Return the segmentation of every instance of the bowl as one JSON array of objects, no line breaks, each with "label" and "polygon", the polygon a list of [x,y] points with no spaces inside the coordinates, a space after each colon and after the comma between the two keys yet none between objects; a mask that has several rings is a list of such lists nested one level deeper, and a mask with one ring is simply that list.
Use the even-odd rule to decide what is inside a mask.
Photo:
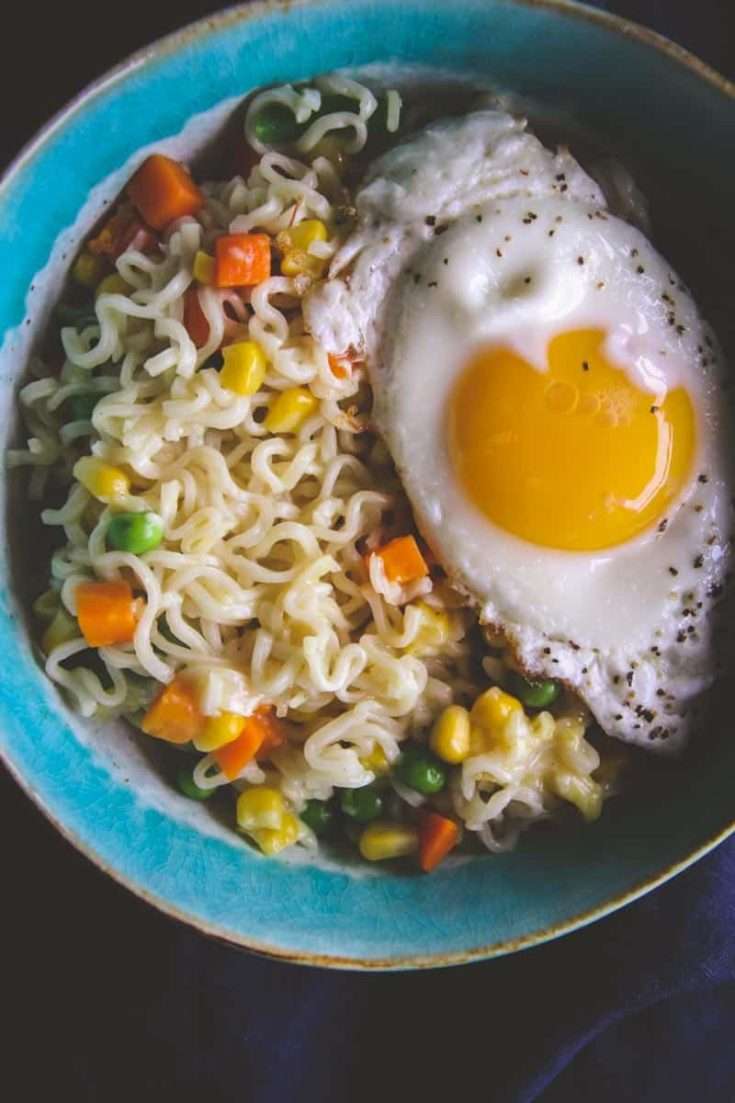
[{"label": "bowl", "polygon": [[[733,253],[725,237],[735,185],[735,149],[731,143],[734,87],[690,55],[651,32],[576,4],[541,0],[285,0],[234,8],[153,44],[90,87],[46,127],[12,164],[0,187],[0,264],[6,275],[0,286],[0,396],[4,437],[18,433],[14,399],[30,348],[45,324],[62,268],[104,204],[125,180],[128,159],[149,144],[185,154],[199,148],[242,96],[261,84],[299,79],[336,68],[386,62],[426,66],[482,78],[537,102],[587,129],[632,167],[653,208],[654,234],[696,290],[705,286],[717,257]],[[230,943],[292,961],[338,967],[393,969],[467,962],[513,951],[569,932],[635,899],[694,861],[735,829],[735,741],[726,737],[726,709],[720,711],[722,731],[701,732],[698,750],[683,764],[650,769],[648,782],[610,805],[597,825],[536,831],[512,854],[452,860],[431,877],[351,866],[329,859],[266,860],[206,812],[169,790],[145,746],[126,730],[85,725],[66,708],[35,660],[25,611],[30,590],[38,591],[33,522],[15,478],[3,478],[0,626],[0,746],[10,771],[60,831],[102,869],[163,911]]]}]

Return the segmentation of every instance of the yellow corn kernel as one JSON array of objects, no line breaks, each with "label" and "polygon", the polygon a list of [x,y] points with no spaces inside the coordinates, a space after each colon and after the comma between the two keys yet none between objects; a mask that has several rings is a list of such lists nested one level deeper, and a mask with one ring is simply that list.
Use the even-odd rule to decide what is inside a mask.
[{"label": "yellow corn kernel", "polygon": [[277,235],[277,245],[285,252],[292,250],[307,252],[310,246],[315,242],[327,240],[328,236],[327,228],[322,221],[314,219],[307,219]]},{"label": "yellow corn kernel", "polygon": [[316,279],[321,278],[325,271],[328,264],[328,259],[314,256],[303,250],[289,249],[284,255],[281,261],[281,274],[292,279],[301,275],[307,275]]},{"label": "yellow corn kernel", "polygon": [[471,738],[471,729],[469,712],[463,707],[456,705],[452,705],[443,710],[435,722],[430,735],[430,747],[439,758],[450,764],[458,764],[464,761],[470,754]]},{"label": "yellow corn kernel", "polygon": [[252,341],[240,341],[223,348],[222,353],[224,362],[219,374],[219,381],[222,387],[241,396],[253,395],[260,389],[265,376],[267,360],[260,345]]},{"label": "yellow corn kernel", "polygon": [[272,405],[264,422],[266,429],[272,433],[284,433],[295,432],[316,409],[318,405],[318,400],[310,391],[303,387],[294,387],[281,392],[276,398]]},{"label": "yellow corn kernel", "polygon": [[582,814],[585,819],[590,822],[598,818],[602,809],[602,787],[589,777],[578,775],[567,771],[557,770],[552,773],[550,780],[550,786],[553,792],[562,799],[574,804]]},{"label": "yellow corn kernel", "polygon": [[40,620],[44,620],[50,622],[55,616],[60,607],[60,599],[58,591],[49,588],[38,596],[33,603],[32,608],[34,613]]},{"label": "yellow corn kernel", "polygon": [[109,504],[124,498],[130,493],[130,480],[124,471],[95,457],[82,457],[75,465],[73,471],[74,476],[89,492],[92,496],[103,502]]},{"label": "yellow corn kernel", "polygon": [[489,752],[492,748],[493,740],[486,729],[477,725],[471,724],[470,735],[470,750],[469,755],[473,756]]},{"label": "yellow corn kernel", "polygon": [[277,789],[267,786],[254,786],[241,793],[237,801],[236,818],[238,826],[243,830],[250,833],[254,831],[263,829],[272,830],[279,830],[286,812],[286,807],[282,793]]},{"label": "yellow corn kernel", "polygon": [[103,294],[121,294],[126,295],[130,292],[131,287],[119,273],[112,273],[100,281],[96,288],[95,297],[98,297]]},{"label": "yellow corn kernel", "polygon": [[80,636],[80,630],[77,622],[64,608],[60,608],[42,636],[41,643],[42,650],[47,655],[56,647]]},{"label": "yellow corn kernel", "polygon": [[198,250],[195,255],[193,263],[192,272],[195,279],[200,283],[207,286],[212,285],[214,281],[215,263],[214,258],[202,250]]},{"label": "yellow corn kernel", "polygon": [[360,853],[367,861],[378,861],[410,855],[418,851],[419,841],[418,832],[416,828],[410,825],[380,821],[374,821],[365,828],[360,837],[359,844]]},{"label": "yellow corn kernel", "polygon": [[453,623],[452,619],[447,612],[434,609],[424,602],[418,602],[415,607],[420,613],[419,627],[413,640],[405,649],[407,654],[419,656],[430,656],[435,654],[450,641],[452,635]]},{"label": "yellow corn kernel", "polygon": [[206,717],[201,732],[193,741],[197,750],[204,752],[211,752],[237,739],[242,732],[245,724],[245,718],[241,715],[232,712],[224,711],[216,715]]},{"label": "yellow corn kernel", "polygon": [[293,813],[287,812],[283,815],[281,826],[277,829],[259,829],[249,833],[264,854],[268,856],[274,856],[284,849],[292,845],[298,840],[301,830],[298,818]]},{"label": "yellow corn kernel", "polygon": [[77,258],[72,269],[72,274],[75,280],[84,287],[95,288],[103,276],[106,268],[106,263],[103,257],[94,255],[88,252],[82,252]]},{"label": "yellow corn kernel", "polygon": [[360,758],[361,765],[367,770],[371,771],[377,775],[381,775],[388,772],[390,765],[383,749],[379,742],[375,742],[370,752]]},{"label": "yellow corn kernel", "polygon": [[492,735],[500,735],[507,722],[513,714],[523,711],[520,701],[498,687],[492,687],[479,696],[474,703],[471,710],[470,717],[472,724],[484,728]]}]

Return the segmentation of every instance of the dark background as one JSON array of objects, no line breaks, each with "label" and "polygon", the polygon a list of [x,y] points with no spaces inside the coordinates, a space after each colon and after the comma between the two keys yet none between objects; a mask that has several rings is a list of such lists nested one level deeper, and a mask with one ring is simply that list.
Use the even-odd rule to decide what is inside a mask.
[{"label": "dark background", "polygon": [[[603,1103],[610,1101],[724,1103],[735,1099],[733,942],[728,933],[735,917],[735,849],[731,842],[653,896],[578,934],[507,960],[443,972],[409,976],[353,976],[273,964],[210,942],[159,914],[107,879],[62,840],[5,774],[0,774],[0,826],[5,840],[2,915],[2,993],[6,1017],[0,1097],[30,1103],[51,1098],[78,1103],[188,1100],[275,1103],[398,1099],[400,1084],[407,1102],[465,1096],[485,1100]],[[3,104],[0,164],[4,164],[70,96],[133,50],[220,5],[127,0],[119,4],[15,5],[0,44],[0,100]],[[735,72],[735,3],[731,0],[616,0],[603,6],[665,32],[729,76]]]}]

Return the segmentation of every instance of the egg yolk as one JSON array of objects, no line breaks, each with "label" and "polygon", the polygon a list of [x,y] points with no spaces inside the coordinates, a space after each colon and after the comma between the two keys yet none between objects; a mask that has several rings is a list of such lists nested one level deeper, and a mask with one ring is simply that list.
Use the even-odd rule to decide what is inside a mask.
[{"label": "egg yolk", "polygon": [[633,384],[626,373],[604,358],[602,330],[561,333],[548,344],[548,369],[543,373],[506,347],[484,348],[475,355],[458,380],[449,404],[448,439],[450,456],[459,481],[475,505],[495,524],[533,544],[567,550],[595,550],[621,544],[657,521],[681,489],[692,467],[695,443],[695,415],[688,392],[679,386],[660,400]]}]

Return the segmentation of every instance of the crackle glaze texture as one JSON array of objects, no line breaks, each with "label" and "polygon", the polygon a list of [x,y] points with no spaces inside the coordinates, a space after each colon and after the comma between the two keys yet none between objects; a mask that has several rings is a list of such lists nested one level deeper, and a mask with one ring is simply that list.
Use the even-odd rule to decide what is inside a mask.
[{"label": "crackle glaze texture", "polygon": [[[593,828],[540,831],[512,854],[450,862],[432,877],[301,861],[268,861],[164,787],[142,751],[123,732],[81,731],[46,681],[33,656],[19,597],[27,549],[17,531],[18,499],[4,481],[0,566],[0,747],[13,773],[67,836],[111,874],[169,912],[233,942],[297,960],[341,966],[396,968],[463,961],[519,948],[578,926],[630,899],[692,860],[732,829],[735,744],[708,731],[686,770],[667,767],[644,790],[622,799]],[[0,188],[0,335],[0,398],[4,435],[14,433],[13,395],[33,336],[39,332],[53,297],[54,274],[99,212],[94,200],[115,195],[130,156],[148,144],[183,153],[222,118],[221,108],[176,139],[190,120],[263,84],[303,78],[335,68],[382,63],[429,66],[486,80],[575,118],[623,157],[631,157],[653,204],[655,230],[682,231],[668,249],[687,276],[687,233],[693,241],[696,218],[702,219],[710,250],[727,245],[716,227],[729,225],[727,202],[735,184],[732,88],[677,52],[576,5],[488,0],[309,0],[299,3],[246,6],[187,30],[139,55],[81,97],[17,161]],[[669,207],[657,219],[656,194],[664,196]]]}]

